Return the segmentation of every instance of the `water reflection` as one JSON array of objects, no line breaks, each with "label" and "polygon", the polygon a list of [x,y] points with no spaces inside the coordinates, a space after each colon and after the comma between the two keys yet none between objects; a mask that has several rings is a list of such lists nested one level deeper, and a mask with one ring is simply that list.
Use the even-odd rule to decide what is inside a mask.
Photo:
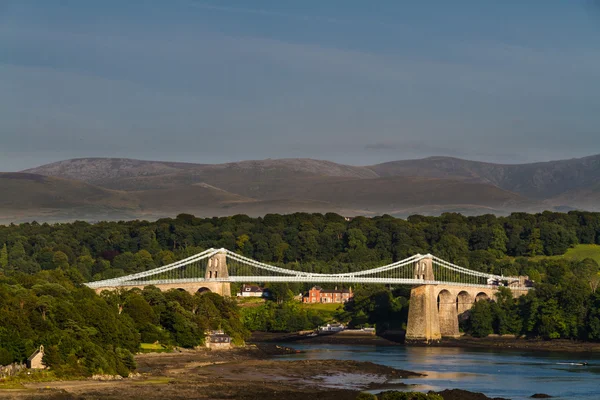
[{"label": "water reflection", "polygon": [[[548,393],[558,399],[600,399],[600,386],[597,381],[600,376],[600,356],[591,354],[537,353],[517,351],[479,350],[456,348],[422,347],[392,347],[296,344],[294,347],[307,352],[285,357],[289,359],[331,359],[369,361],[393,367],[427,374],[426,377],[412,378],[403,381],[422,391],[456,388],[482,392],[491,397],[504,397],[514,399],[525,399],[535,393]],[[586,366],[576,364],[584,361],[589,362]]]}]

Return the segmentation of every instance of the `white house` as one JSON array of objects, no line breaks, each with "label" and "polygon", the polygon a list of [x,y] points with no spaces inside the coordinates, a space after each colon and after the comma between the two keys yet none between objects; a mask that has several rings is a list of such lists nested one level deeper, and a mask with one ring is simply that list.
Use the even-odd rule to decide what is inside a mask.
[{"label": "white house", "polygon": [[254,285],[242,285],[242,287],[237,295],[239,297],[263,297],[265,293],[264,289],[258,286]]}]

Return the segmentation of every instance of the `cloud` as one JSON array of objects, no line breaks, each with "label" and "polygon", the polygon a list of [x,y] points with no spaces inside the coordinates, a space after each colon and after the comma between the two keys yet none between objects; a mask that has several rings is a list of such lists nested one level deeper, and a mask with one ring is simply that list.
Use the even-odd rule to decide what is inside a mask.
[{"label": "cloud", "polygon": [[343,20],[336,18],[327,17],[315,15],[305,15],[289,13],[264,9],[224,6],[199,2],[191,0],[178,0],[183,4],[190,7],[199,9],[217,11],[228,13],[247,14],[271,17],[291,19],[303,21],[315,21],[338,24],[339,23],[352,23],[348,20]]},{"label": "cloud", "polygon": [[[416,56],[412,52],[362,50],[358,47],[328,45],[205,30],[204,26],[150,26],[123,31],[100,25],[80,30],[32,26],[12,23],[5,35],[0,35],[0,107],[2,150],[0,169],[13,169],[25,153],[63,158],[95,155],[213,162],[252,158],[299,157],[327,158],[351,164],[371,163],[397,158],[433,155],[503,158],[510,161],[532,157],[584,155],[600,144],[594,133],[600,119],[596,112],[600,102],[592,84],[600,78],[600,56],[590,48],[575,48],[554,51],[487,40],[464,42],[441,40],[448,56],[432,54]],[[242,13],[267,12],[274,18],[304,18],[268,10],[238,9],[223,12]]]}]

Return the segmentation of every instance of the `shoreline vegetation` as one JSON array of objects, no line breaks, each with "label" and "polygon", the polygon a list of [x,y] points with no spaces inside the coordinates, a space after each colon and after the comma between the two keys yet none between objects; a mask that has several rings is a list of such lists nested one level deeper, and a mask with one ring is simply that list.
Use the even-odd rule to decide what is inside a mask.
[{"label": "shoreline vegetation", "polygon": [[[0,397],[9,394],[12,399],[61,399],[94,398],[110,399],[133,398],[153,399],[176,398],[212,399],[218,398],[275,400],[279,399],[302,400],[309,398],[339,400],[376,399],[363,391],[378,393],[379,399],[413,399],[413,397],[393,397],[395,391],[409,389],[413,383],[410,378],[417,378],[423,374],[388,367],[368,362],[329,360],[277,360],[276,355],[287,354],[296,350],[281,346],[258,343],[236,348],[229,351],[191,350],[176,350],[170,353],[140,353],[135,356],[139,371],[130,378],[102,377],[74,380],[37,382],[13,381],[11,385],[0,386]],[[437,396],[432,392],[414,398],[420,400],[491,400],[487,396],[457,389],[443,391]]]}]

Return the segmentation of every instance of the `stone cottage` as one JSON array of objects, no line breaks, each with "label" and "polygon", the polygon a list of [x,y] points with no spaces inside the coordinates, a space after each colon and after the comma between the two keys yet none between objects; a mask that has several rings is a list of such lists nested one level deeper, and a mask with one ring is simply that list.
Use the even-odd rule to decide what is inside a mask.
[{"label": "stone cottage", "polygon": [[27,360],[27,368],[34,369],[44,369],[48,368],[44,365],[43,361],[44,353],[44,347],[42,344]]},{"label": "stone cottage", "polygon": [[205,339],[205,344],[207,348],[212,349],[220,349],[218,350],[227,349],[231,349],[231,337],[223,332],[221,329],[216,331],[211,331],[207,332]]}]

